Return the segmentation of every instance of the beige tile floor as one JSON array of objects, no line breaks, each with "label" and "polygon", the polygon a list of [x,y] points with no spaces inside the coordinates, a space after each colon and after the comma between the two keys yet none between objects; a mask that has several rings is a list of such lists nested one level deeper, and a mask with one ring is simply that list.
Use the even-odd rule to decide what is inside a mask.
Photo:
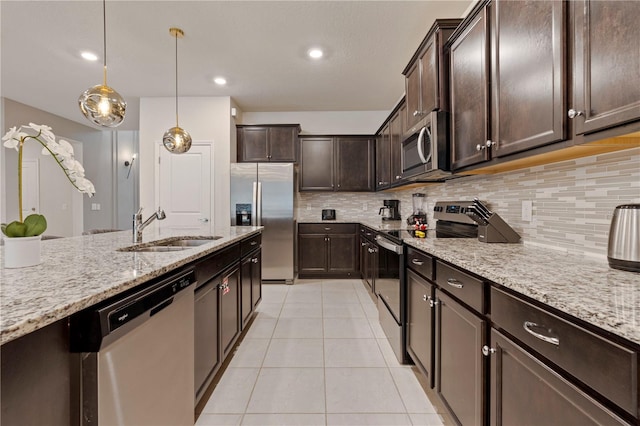
[{"label": "beige tile floor", "polygon": [[411,367],[399,364],[385,337],[377,319],[377,308],[360,280],[297,280],[294,285],[263,285],[263,298],[256,318],[236,350],[214,391],[199,416],[196,425],[206,426],[219,425],[443,425],[447,417],[430,402]]}]

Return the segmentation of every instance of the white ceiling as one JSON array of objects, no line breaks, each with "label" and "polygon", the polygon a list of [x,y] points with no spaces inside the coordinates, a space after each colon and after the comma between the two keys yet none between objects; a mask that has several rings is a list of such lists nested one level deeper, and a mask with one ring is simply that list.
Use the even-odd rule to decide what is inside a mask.
[{"label": "white ceiling", "polygon": [[[177,1],[110,0],[106,2],[107,24],[108,84],[124,96],[128,103],[127,117],[120,129],[137,129],[139,97],[175,96],[175,40],[168,31],[173,25],[182,28],[186,35],[178,41],[179,96],[231,96],[243,111],[347,111],[390,110],[405,91],[401,72],[436,18],[461,17],[474,0],[412,1]],[[1,24],[1,95],[87,125],[77,106],[77,98],[87,87],[102,83],[102,1],[20,1],[2,0],[0,4]],[[325,57],[317,62],[309,59],[305,53],[313,45],[325,49]],[[80,58],[81,50],[92,50],[101,58],[96,62],[88,62]],[[226,77],[229,83],[223,87],[213,84],[212,78],[219,75]]]}]

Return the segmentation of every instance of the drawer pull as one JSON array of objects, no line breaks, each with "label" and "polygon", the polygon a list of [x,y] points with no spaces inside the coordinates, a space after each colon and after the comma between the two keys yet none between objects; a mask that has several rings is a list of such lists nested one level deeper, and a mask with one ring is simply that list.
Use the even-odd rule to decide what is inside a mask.
[{"label": "drawer pull", "polygon": [[255,246],[257,243],[257,241],[252,241],[250,244],[251,246]]},{"label": "drawer pull", "polygon": [[440,302],[429,297],[429,304],[431,308],[433,308],[440,303]]},{"label": "drawer pull", "polygon": [[428,299],[427,295],[425,293],[423,296],[423,301],[425,301],[425,303]]},{"label": "drawer pull", "polygon": [[363,243],[362,241],[361,246],[365,246],[368,244],[364,242]]},{"label": "drawer pull", "polygon": [[425,263],[424,262],[417,259],[412,259],[412,263],[416,265],[421,266]]},{"label": "drawer pull", "polygon": [[461,289],[463,288],[463,283],[454,278],[450,278],[448,279],[447,280],[447,284],[451,286],[456,288]]},{"label": "drawer pull", "polygon": [[523,325],[524,330],[535,337],[545,342],[558,346],[559,344],[559,339],[555,337],[549,337],[532,330],[532,328],[543,328],[543,327],[533,322],[525,321]]},{"label": "drawer pull", "polygon": [[257,264],[259,260],[257,259],[259,258],[253,258],[251,259],[252,263]]},{"label": "drawer pull", "polygon": [[490,347],[486,345],[485,344],[482,348],[482,353],[484,356],[488,356],[496,352],[496,349]]},{"label": "drawer pull", "polygon": [[331,230],[331,228],[329,227],[325,227],[324,230],[327,231]]}]

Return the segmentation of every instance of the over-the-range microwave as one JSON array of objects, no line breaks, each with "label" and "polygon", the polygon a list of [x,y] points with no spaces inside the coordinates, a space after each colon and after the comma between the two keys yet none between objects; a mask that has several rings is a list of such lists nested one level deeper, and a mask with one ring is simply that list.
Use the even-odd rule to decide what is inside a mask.
[{"label": "over-the-range microwave", "polygon": [[447,112],[433,111],[428,113],[424,119],[406,132],[402,144],[402,179],[419,182],[437,181],[453,178],[450,169],[450,150],[448,133],[448,116]]}]

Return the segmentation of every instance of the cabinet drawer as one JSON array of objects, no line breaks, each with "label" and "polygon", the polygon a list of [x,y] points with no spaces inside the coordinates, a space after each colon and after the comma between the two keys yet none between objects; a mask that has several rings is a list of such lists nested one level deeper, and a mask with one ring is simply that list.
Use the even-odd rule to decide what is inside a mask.
[{"label": "cabinet drawer", "polygon": [[214,253],[207,258],[197,263],[195,269],[195,273],[198,285],[203,285],[210,279],[216,276],[229,266],[240,259],[240,244],[237,243],[218,252]]},{"label": "cabinet drawer", "polygon": [[435,281],[441,288],[461,301],[465,303],[480,313],[485,313],[484,282],[454,267],[445,264],[439,261],[436,261]]},{"label": "cabinet drawer", "polygon": [[408,267],[429,280],[433,280],[433,273],[434,269],[433,264],[434,258],[422,252],[412,248],[408,248],[407,252],[406,261]]},{"label": "cabinet drawer", "polygon": [[594,334],[587,330],[496,288],[491,288],[491,317],[494,325],[518,339],[593,389],[631,414],[638,417],[638,358],[635,352]]},{"label": "cabinet drawer", "polygon": [[298,232],[301,234],[334,234],[338,233],[349,234],[356,234],[356,224],[334,223],[330,224],[318,223],[305,223],[303,224],[299,224]]},{"label": "cabinet drawer", "polygon": [[241,241],[241,255],[242,257],[259,247],[260,247],[261,243],[261,234],[257,234],[246,240]]},{"label": "cabinet drawer", "polygon": [[369,240],[374,241],[376,236],[378,233],[375,231],[365,226],[360,225],[359,230],[360,235],[364,237]]}]

